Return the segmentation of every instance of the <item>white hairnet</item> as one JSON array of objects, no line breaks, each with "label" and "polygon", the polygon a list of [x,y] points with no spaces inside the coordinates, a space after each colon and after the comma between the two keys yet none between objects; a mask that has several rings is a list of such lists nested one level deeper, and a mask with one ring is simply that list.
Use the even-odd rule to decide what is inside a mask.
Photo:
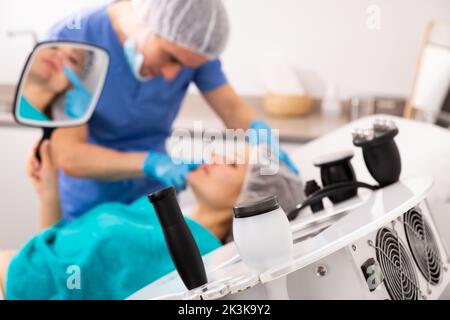
[{"label": "white hairnet", "polygon": [[166,39],[171,42],[206,56],[211,59],[217,58],[224,51],[228,37],[229,31],[229,27],[227,14],[221,0],[133,0],[134,9],[141,22],[147,26],[151,32]]}]

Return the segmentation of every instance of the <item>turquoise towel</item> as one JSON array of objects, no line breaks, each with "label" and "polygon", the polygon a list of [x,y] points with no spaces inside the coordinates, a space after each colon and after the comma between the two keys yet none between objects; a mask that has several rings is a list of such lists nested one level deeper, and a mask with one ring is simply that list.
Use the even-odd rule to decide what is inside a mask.
[{"label": "turquoise towel", "polygon": [[[24,246],[10,264],[7,275],[6,299],[123,299],[174,269],[156,214],[146,198],[142,197],[130,205],[115,203],[108,203],[98,206],[68,224],[63,221],[36,236]],[[220,246],[220,242],[209,231],[192,220],[185,218],[203,255]],[[79,282],[81,288],[76,287]]]},{"label": "turquoise towel", "polygon": [[32,105],[29,102],[24,96],[21,96],[19,110],[19,116],[22,118],[30,120],[44,121],[48,121],[50,120],[47,116],[37,109]]}]

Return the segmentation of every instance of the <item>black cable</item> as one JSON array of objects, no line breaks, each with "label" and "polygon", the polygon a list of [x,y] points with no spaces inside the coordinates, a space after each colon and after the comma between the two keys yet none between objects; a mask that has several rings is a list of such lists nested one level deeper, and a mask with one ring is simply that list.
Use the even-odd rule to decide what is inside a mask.
[{"label": "black cable", "polygon": [[326,193],[335,189],[348,188],[352,187],[357,188],[366,188],[372,190],[376,190],[380,188],[380,186],[376,186],[368,184],[363,182],[355,181],[348,181],[346,182],[342,182],[333,184],[325,187],[311,194],[309,198],[313,197],[320,194]]},{"label": "black cable", "polygon": [[378,190],[380,187],[357,181],[353,181],[349,182],[338,183],[324,187],[324,188],[317,191],[310,195],[305,201],[300,204],[296,206],[296,208],[289,212],[287,216],[290,221],[296,218],[300,212],[300,211],[309,206],[315,202],[324,198],[332,196],[337,194],[344,189],[360,188],[364,188],[372,190]]}]

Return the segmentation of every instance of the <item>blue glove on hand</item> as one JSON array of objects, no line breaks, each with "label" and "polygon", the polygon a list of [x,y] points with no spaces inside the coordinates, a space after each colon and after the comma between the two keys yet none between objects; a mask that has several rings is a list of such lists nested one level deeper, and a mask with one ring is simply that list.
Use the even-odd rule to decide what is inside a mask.
[{"label": "blue glove on hand", "polygon": [[248,136],[250,145],[258,145],[264,143],[271,147],[272,151],[277,153],[279,160],[290,168],[295,174],[299,174],[298,170],[288,156],[279,146],[279,142],[277,138],[272,134],[272,128],[268,124],[261,120],[254,120],[250,125],[250,129],[257,130]]},{"label": "blue glove on hand", "polygon": [[172,158],[166,154],[155,152],[149,152],[144,162],[143,166],[143,170],[146,176],[154,178],[162,183],[167,186],[172,186],[178,191],[183,191],[186,187],[186,182],[188,174],[199,166],[199,164],[187,163],[175,164]]},{"label": "blue glove on hand", "polygon": [[64,65],[64,72],[73,86],[73,89],[69,90],[66,95],[66,99],[65,110],[67,116],[78,119],[83,117],[88,109],[92,99],[92,94],[87,90],[82,82],[74,72],[68,67]]}]

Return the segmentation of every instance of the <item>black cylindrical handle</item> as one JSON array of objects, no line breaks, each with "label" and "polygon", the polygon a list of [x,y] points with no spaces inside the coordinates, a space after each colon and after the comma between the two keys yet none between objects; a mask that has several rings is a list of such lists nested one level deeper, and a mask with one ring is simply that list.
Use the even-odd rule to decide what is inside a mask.
[{"label": "black cylindrical handle", "polygon": [[35,156],[39,163],[41,160],[40,149],[43,142],[48,139],[48,141],[51,137],[54,130],[54,128],[43,127],[43,133],[42,137],[39,142],[36,148],[35,152]]},{"label": "black cylindrical handle", "polygon": [[190,290],[198,287],[207,283],[207,278],[205,269],[200,252],[194,238],[185,221],[176,198],[176,193],[174,187],[170,187],[148,195],[148,199],[152,203],[162,228],[167,246],[177,271],[186,287]]}]

